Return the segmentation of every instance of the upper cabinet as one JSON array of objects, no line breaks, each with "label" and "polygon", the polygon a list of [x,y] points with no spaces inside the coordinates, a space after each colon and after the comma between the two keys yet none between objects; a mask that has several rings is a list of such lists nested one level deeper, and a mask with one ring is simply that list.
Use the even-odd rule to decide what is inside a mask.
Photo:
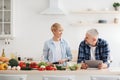
[{"label": "upper cabinet", "polygon": [[13,33],[12,28],[13,30],[12,25],[12,20],[11,16],[12,12],[12,7],[11,3],[12,5],[12,0],[0,0],[0,39],[7,39],[5,38],[10,39],[14,38],[13,37]]}]

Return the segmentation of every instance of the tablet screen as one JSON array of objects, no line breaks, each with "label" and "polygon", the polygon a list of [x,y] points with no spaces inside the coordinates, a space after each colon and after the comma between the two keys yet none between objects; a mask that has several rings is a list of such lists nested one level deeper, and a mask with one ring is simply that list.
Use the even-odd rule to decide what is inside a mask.
[{"label": "tablet screen", "polygon": [[97,68],[99,66],[97,65],[104,62],[101,60],[85,60],[85,62],[88,66],[90,68]]}]

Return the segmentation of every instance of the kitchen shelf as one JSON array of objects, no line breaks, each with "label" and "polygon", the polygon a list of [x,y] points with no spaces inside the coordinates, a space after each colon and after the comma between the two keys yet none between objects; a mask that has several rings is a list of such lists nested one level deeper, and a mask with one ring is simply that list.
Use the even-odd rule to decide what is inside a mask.
[{"label": "kitchen shelf", "polygon": [[70,23],[70,25],[75,26],[110,26],[108,25],[112,26],[111,25],[115,26],[120,25],[118,23],[114,24],[116,23],[79,23],[75,22],[77,23]]},{"label": "kitchen shelf", "polygon": [[[101,19],[97,19],[97,21],[95,22],[94,21],[90,21],[91,23],[84,21],[84,20],[86,17],[85,18],[83,16],[89,15],[90,16],[90,18],[95,18],[97,16],[97,18],[101,15],[101,16],[103,16],[103,18],[106,17],[108,14],[111,14],[108,16],[113,15],[114,16],[117,15],[117,16],[120,15],[120,11],[101,10],[101,11],[100,10],[81,10],[81,11],[71,11],[70,14],[73,14],[74,17],[76,15],[82,17],[83,18],[78,20],[78,19],[74,19],[75,21],[71,22],[70,25],[72,25],[72,26],[117,26],[120,25],[119,22],[115,22],[115,19],[116,17],[113,19],[113,22],[109,23],[109,20],[107,20],[108,22],[107,23],[97,23],[98,20],[101,20]],[[81,22],[81,21],[84,21],[84,22]],[[96,15],[94,16],[94,14]],[[102,19],[103,21],[104,19]],[[110,21],[112,21],[111,19]],[[91,16],[90,15],[91,15]],[[106,16],[105,16],[106,15]],[[82,19],[83,19],[83,20]],[[106,19],[105,19],[106,20]],[[77,20],[77,21],[76,21]],[[80,21],[79,20],[80,20]],[[76,21],[76,22],[75,21]],[[115,22],[115,23],[114,22]]]},{"label": "kitchen shelf", "polygon": [[76,14],[120,14],[120,11],[99,11],[95,10],[97,11],[93,10],[95,11],[91,10],[89,11],[72,11],[69,13]]}]

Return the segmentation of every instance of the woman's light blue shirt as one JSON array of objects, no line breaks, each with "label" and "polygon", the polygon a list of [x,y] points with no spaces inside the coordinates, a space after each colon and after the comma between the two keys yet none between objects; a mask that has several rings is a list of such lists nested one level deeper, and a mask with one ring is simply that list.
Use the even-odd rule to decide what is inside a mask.
[{"label": "woman's light blue shirt", "polygon": [[[54,60],[55,56],[56,55],[54,55],[56,51],[55,52],[56,48],[55,50],[55,45],[53,39],[51,39],[47,41],[44,43],[43,53],[44,57],[44,61],[47,62],[56,62]],[[60,40],[60,45],[61,49],[62,59],[66,59],[71,60],[72,58],[72,56],[70,48],[68,45],[68,43],[63,39]],[[66,64],[67,63],[62,64],[65,66]]]}]

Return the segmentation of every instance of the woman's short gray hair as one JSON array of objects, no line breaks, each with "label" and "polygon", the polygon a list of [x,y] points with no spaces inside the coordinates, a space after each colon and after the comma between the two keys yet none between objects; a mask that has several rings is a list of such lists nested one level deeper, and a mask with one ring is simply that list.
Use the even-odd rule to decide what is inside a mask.
[{"label": "woman's short gray hair", "polygon": [[92,36],[98,36],[99,34],[97,30],[98,29],[91,29],[86,32],[87,33]]}]

